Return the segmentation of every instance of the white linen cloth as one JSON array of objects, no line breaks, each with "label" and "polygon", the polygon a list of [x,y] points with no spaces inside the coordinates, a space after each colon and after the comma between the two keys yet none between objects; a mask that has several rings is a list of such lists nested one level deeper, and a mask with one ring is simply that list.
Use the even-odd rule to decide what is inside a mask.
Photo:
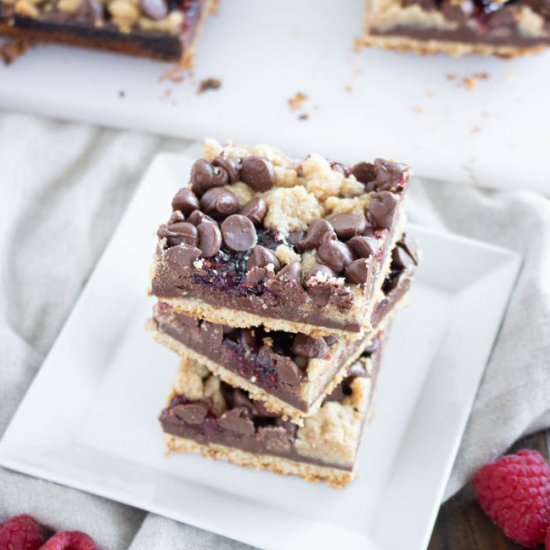
[{"label": "white linen cloth", "polygon": [[[145,169],[157,151],[183,149],[189,143],[130,132],[120,132],[8,113],[0,114],[0,256],[2,264],[0,298],[0,436],[3,432],[55,339]],[[524,255],[524,265],[475,404],[447,490],[447,497],[457,490],[480,464],[496,457],[521,435],[550,426],[550,200],[534,193],[522,190],[518,173],[518,191],[499,192],[416,179],[410,189],[410,218],[415,221],[513,249]],[[139,550],[241,548],[240,544],[209,533],[94,496],[0,468],[0,521],[24,511],[56,529],[80,529],[90,534],[102,548]],[[541,177],[549,177],[542,169]]]}]

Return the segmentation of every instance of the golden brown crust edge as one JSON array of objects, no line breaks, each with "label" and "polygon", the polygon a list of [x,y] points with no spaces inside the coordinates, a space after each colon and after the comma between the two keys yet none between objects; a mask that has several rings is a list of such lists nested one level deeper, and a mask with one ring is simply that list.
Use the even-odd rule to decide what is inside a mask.
[{"label": "golden brown crust edge", "polygon": [[324,482],[332,488],[343,488],[355,478],[355,471],[348,471],[307,463],[301,463],[284,458],[267,455],[257,455],[237,449],[214,444],[207,444],[203,445],[191,440],[171,435],[165,434],[165,439],[169,452],[176,452],[180,453],[193,452],[199,453],[204,457],[225,460],[238,466],[265,470],[281,475],[294,475],[310,482]]},{"label": "golden brown crust edge", "polygon": [[439,53],[443,53],[454,57],[458,57],[466,55],[472,55],[495,56],[507,59],[511,59],[519,56],[536,54],[550,47],[550,45],[543,44],[527,47],[522,47],[495,45],[484,43],[471,43],[435,40],[425,41],[402,36],[374,35],[367,33],[361,40],[362,45],[369,46],[403,52],[412,52],[422,55],[430,55]]}]

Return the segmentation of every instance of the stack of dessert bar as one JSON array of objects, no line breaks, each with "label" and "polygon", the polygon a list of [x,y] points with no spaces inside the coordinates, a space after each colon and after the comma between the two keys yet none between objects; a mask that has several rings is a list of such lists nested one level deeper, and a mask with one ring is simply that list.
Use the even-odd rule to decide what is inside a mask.
[{"label": "stack of dessert bar", "polygon": [[269,146],[243,147],[206,141],[204,157],[193,164],[189,184],[178,191],[172,200],[172,215],[158,230],[158,243],[151,274],[151,292],[157,299],[149,326],[156,340],[180,355],[180,369],[160,419],[169,450],[180,452],[197,451],[206,456],[324,482],[339,487],[353,480],[355,461],[363,429],[372,412],[372,400],[383,346],[395,311],[404,303],[417,261],[415,246],[404,232],[404,196],[410,172],[405,166],[380,159],[347,167],[314,153],[301,162],[293,161]]}]

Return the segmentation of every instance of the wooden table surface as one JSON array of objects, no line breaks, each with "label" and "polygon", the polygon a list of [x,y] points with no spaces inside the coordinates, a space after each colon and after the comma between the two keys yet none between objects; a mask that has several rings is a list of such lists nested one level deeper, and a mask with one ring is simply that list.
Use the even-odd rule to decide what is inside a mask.
[{"label": "wooden table surface", "polygon": [[[485,515],[476,500],[473,488],[471,483],[441,507],[436,522],[429,545],[427,550],[519,550],[523,548],[504,536],[500,530]],[[540,433],[522,440],[512,447],[511,452],[524,448],[536,449],[548,459],[548,433]]]}]

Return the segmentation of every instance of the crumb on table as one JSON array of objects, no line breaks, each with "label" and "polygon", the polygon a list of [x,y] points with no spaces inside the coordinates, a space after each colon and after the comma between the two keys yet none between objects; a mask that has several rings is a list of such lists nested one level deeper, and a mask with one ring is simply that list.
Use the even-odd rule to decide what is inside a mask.
[{"label": "crumb on table", "polygon": [[199,84],[197,91],[198,95],[210,90],[218,90],[222,84],[221,80],[214,78],[207,78],[202,80]]}]

